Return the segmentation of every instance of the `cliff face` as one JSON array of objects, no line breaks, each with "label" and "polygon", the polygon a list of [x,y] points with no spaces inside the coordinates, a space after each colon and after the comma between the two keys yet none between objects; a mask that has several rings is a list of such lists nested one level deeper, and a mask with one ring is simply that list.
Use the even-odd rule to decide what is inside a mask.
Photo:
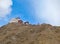
[{"label": "cliff face", "polygon": [[0,44],[60,44],[60,27],[55,27],[48,24],[34,25],[20,25],[16,23],[11,23],[9,24],[8,24],[4,26],[3,25],[0,29]]}]

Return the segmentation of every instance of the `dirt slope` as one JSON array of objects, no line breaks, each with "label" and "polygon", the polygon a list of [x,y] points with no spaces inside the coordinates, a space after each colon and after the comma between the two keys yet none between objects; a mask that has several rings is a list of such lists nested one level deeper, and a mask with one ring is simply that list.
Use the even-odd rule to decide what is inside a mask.
[{"label": "dirt slope", "polygon": [[17,24],[13,23],[10,23],[12,24],[8,24],[6,25],[1,27],[0,30],[0,44],[60,44],[60,27],[55,27],[48,24],[34,25],[22,25],[15,23]]}]

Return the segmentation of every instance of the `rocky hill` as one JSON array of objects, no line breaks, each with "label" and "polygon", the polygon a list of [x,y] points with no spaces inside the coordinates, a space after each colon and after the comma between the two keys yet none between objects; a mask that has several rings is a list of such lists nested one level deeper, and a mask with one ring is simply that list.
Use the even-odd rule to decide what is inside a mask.
[{"label": "rocky hill", "polygon": [[27,25],[21,24],[23,25],[21,25],[17,23],[10,23],[6,25],[5,25],[0,28],[0,44],[60,44],[60,27],[53,26],[48,24],[34,25],[29,25],[31,24]]}]

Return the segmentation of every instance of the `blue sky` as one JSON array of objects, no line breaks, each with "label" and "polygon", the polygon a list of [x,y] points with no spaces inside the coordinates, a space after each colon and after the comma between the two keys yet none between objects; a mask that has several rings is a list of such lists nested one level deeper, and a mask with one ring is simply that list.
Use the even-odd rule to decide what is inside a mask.
[{"label": "blue sky", "polygon": [[19,17],[24,21],[28,21],[32,24],[36,24],[41,23],[39,24],[44,23],[45,23],[53,25],[60,26],[60,0],[1,0],[0,3],[0,26],[7,24],[10,20],[12,18]]},{"label": "blue sky", "polygon": [[[33,8],[31,3],[27,0],[21,0],[23,1],[19,0],[12,0],[12,4],[13,3],[11,7],[12,9],[11,13],[10,14],[5,16],[4,18],[2,17],[0,21],[0,25],[4,25],[8,23],[11,18],[19,17],[24,21],[28,21],[32,24],[37,24],[38,22],[37,23],[36,19],[34,15],[35,13],[34,12],[34,8]],[[3,20],[2,21],[2,19],[3,19]]]}]

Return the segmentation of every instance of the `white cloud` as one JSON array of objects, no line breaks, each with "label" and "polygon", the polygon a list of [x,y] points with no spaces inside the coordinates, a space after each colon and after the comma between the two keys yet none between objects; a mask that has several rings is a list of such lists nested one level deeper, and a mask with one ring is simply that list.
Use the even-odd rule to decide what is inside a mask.
[{"label": "white cloud", "polygon": [[0,0],[0,18],[5,17],[10,14],[12,10],[11,5],[12,7],[12,0]]},{"label": "white cloud", "polygon": [[36,14],[35,12],[37,18],[45,21],[42,22],[48,23],[54,25],[58,25],[56,26],[60,25],[60,0],[33,0],[33,4],[35,9]]}]

